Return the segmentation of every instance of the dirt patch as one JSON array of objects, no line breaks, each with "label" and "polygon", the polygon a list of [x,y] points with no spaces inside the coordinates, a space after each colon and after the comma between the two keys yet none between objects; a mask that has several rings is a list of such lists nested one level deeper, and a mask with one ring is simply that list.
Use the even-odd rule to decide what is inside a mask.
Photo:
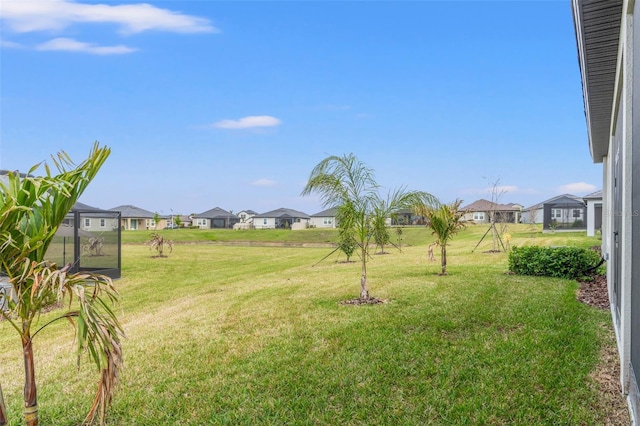
[{"label": "dirt patch", "polygon": [[386,303],[387,301],[383,299],[379,299],[374,297],[371,297],[367,299],[359,298],[347,300],[340,302],[341,304],[346,305],[374,305]]}]

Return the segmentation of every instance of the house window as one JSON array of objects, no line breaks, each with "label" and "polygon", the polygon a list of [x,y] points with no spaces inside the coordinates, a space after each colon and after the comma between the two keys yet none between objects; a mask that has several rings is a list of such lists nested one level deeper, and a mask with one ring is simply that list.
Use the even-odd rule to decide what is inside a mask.
[{"label": "house window", "polygon": [[102,218],[100,220],[100,228],[105,228],[106,226],[106,219]]},{"label": "house window", "polygon": [[474,212],[473,216],[473,220],[476,221],[481,221],[485,220],[485,213],[483,212]]},{"label": "house window", "polygon": [[199,227],[206,227],[207,225],[207,219],[203,218],[200,218],[196,219],[196,225]]},{"label": "house window", "polygon": [[263,221],[263,225],[267,225],[267,221],[268,222],[266,218],[264,218]]},{"label": "house window", "polygon": [[155,220],[151,219],[147,219],[146,222],[147,229],[148,228],[155,228],[156,225]]},{"label": "house window", "polygon": [[326,225],[331,225],[332,223],[332,218],[324,218],[323,220],[323,224]]},{"label": "house window", "polygon": [[562,217],[562,209],[552,209],[551,212],[551,218],[554,219],[561,219]]},{"label": "house window", "polygon": [[90,228],[91,226],[91,219],[87,218],[85,218],[84,221],[84,227],[86,228]]},{"label": "house window", "polygon": [[574,209],[573,212],[573,218],[580,218],[581,216],[582,211],[579,209]]}]

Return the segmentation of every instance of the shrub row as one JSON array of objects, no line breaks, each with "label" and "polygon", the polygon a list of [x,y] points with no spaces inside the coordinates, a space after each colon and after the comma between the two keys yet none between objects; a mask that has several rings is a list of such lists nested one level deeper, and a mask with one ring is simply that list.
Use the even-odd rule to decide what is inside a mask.
[{"label": "shrub row", "polygon": [[588,274],[590,269],[595,268],[600,261],[600,256],[596,251],[588,249],[573,247],[555,247],[525,246],[523,247],[513,247],[509,255],[509,271],[522,275],[547,276],[574,279],[579,278]]}]

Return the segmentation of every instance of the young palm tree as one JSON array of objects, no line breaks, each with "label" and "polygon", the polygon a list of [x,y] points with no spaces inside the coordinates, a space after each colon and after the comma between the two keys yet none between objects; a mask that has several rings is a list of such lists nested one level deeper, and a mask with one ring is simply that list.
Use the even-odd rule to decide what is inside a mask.
[{"label": "young palm tree", "polygon": [[365,302],[370,300],[367,276],[367,263],[369,256],[369,243],[374,234],[374,224],[376,217],[387,217],[397,210],[418,204],[427,202],[433,198],[430,194],[416,191],[408,191],[402,188],[389,193],[386,199],[382,199],[378,194],[379,186],[375,180],[373,171],[352,154],[340,156],[329,156],[315,166],[301,195],[309,195],[314,192],[319,194],[324,207],[335,207],[339,210],[337,215],[340,219],[340,226],[344,229],[351,229],[357,245],[361,262],[360,300]]},{"label": "young palm tree", "polygon": [[436,236],[436,243],[441,247],[441,271],[440,275],[446,275],[447,258],[446,255],[446,248],[449,241],[453,236],[466,226],[461,220],[464,215],[459,209],[462,200],[457,200],[449,204],[445,204],[437,203],[433,205],[429,205],[421,204],[414,206],[415,213],[424,217],[428,222],[427,226],[432,229],[432,234]]},{"label": "young palm tree", "polygon": [[[85,421],[92,424],[98,412],[103,423],[106,406],[110,403],[121,364],[121,339],[123,331],[111,307],[118,299],[118,294],[110,279],[105,276],[83,273],[69,274],[70,264],[60,267],[46,260],[46,253],[56,231],[69,211],[92,180],[110,153],[110,149],[95,143],[87,160],[76,166],[64,152],[52,158],[59,173],[53,176],[48,166],[44,164],[46,175],[39,177],[30,176],[39,167],[35,165],[23,179],[17,174],[9,173],[7,185],[0,184],[0,270],[7,276],[12,286],[11,296],[5,298],[9,309],[0,313],[19,335],[22,343],[25,374],[24,401],[24,413],[26,424],[30,426],[38,424],[37,390],[35,377],[33,340],[40,331],[56,320],[66,319],[75,325],[78,359],[86,351],[101,372],[97,394]],[[66,300],[67,310],[52,321],[38,327],[37,320],[42,309],[54,302]]]}]

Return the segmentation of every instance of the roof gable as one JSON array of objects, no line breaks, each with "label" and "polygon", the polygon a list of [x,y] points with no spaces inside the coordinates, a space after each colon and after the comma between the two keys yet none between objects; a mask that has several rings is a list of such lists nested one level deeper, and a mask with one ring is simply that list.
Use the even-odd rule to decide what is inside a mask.
[{"label": "roof gable", "polygon": [[223,218],[236,218],[237,216],[225,210],[218,207],[214,208],[199,214],[192,216],[195,218],[206,218],[210,219]]},{"label": "roof gable", "polygon": [[497,203],[484,199],[479,199],[468,205],[461,208],[460,207],[460,211],[480,212],[499,211],[519,211],[519,208],[511,204],[501,204]]},{"label": "roof gable", "polygon": [[285,218],[289,217],[294,218],[300,218],[309,219],[310,216],[303,212],[291,209],[285,208],[281,208],[274,210],[254,216],[256,218]]},{"label": "roof gable", "polygon": [[326,209],[317,213],[311,215],[311,217],[335,217],[337,214],[337,208],[335,207],[331,207],[333,208]]},{"label": "roof gable", "polygon": [[152,219],[155,217],[155,213],[148,211],[132,205],[124,205],[108,209],[111,211],[119,211],[122,218],[147,218]]}]

